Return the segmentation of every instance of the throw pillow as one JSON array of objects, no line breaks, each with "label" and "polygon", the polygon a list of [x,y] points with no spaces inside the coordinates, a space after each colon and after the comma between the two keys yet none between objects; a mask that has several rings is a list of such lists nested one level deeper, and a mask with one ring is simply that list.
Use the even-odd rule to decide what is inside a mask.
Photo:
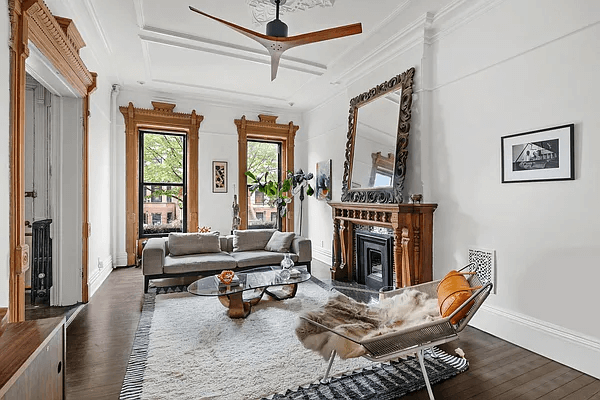
[{"label": "throw pillow", "polygon": [[266,245],[264,249],[268,251],[277,252],[289,252],[290,246],[295,236],[295,232],[283,232],[275,231]]},{"label": "throw pillow", "polygon": [[208,233],[169,233],[169,250],[171,255],[176,256],[204,253],[216,253],[221,252],[219,236],[219,232],[212,232]]},{"label": "throw pillow", "polygon": [[[479,289],[479,287],[472,288],[467,280],[464,276],[464,273],[460,273],[455,270],[452,270],[441,280],[437,287],[438,303],[442,317],[448,317],[466,301],[470,298],[473,290]],[[470,304],[466,305],[460,312],[451,319],[451,324],[457,324],[468,312],[472,306],[472,300]]]},{"label": "throw pillow", "polygon": [[257,250],[263,250],[275,231],[275,229],[253,229],[251,230],[235,230],[233,240],[233,252]]}]

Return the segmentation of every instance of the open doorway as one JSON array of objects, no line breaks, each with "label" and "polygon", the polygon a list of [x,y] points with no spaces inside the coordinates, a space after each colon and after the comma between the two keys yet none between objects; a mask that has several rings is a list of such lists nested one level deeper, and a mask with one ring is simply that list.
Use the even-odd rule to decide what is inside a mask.
[{"label": "open doorway", "polygon": [[[82,190],[83,159],[82,144],[82,100],[52,86],[48,89],[27,72],[25,90],[24,178],[25,200],[25,241],[30,250],[30,267],[25,274],[25,319],[35,319],[63,315],[69,316],[82,302],[82,209],[83,205]],[[45,72],[37,68],[35,54],[25,67],[46,83]]]}]

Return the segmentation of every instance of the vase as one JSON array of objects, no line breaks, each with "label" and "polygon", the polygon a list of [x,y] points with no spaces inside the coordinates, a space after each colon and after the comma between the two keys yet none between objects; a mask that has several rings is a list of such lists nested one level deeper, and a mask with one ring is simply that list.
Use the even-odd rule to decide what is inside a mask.
[{"label": "vase", "polygon": [[280,276],[284,279],[289,279],[290,277],[290,271],[292,267],[293,269],[294,263],[290,256],[290,253],[285,253],[284,257],[280,263],[282,269],[280,273]]}]

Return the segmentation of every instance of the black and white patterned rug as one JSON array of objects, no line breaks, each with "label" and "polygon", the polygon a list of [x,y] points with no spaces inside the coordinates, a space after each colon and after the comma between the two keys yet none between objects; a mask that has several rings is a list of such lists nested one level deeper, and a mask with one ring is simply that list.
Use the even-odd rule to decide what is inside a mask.
[{"label": "black and white patterned rug", "polygon": [[[412,356],[404,360],[382,364],[371,364],[367,362],[362,364],[363,369],[333,377],[329,383],[322,384],[316,380],[307,380],[314,383],[294,388],[291,383],[281,385],[277,391],[260,391],[253,396],[244,398],[259,398],[275,400],[288,399],[395,399],[425,386],[418,360]],[[151,288],[145,298],[140,319],[121,392],[120,399],[139,399],[148,397],[146,380],[150,379],[147,370],[149,368],[152,377],[152,364],[155,370],[157,366],[149,362],[151,329],[155,310],[157,288]],[[449,355],[436,348],[433,353],[426,354],[425,362],[429,378],[432,384],[459,374],[468,368],[468,363],[465,359]],[[185,293],[185,287],[175,287],[159,288],[161,294]],[[294,301],[304,304],[315,298],[315,293],[307,293],[310,297],[297,299]],[[334,367],[343,365],[348,361],[336,360]],[[265,311],[276,307],[265,305]],[[321,359],[320,365],[324,368],[327,364]],[[185,394],[175,398],[191,398]],[[328,292],[326,285],[319,285]],[[286,303],[292,305],[294,299]],[[277,302],[276,306],[286,305]],[[231,323],[228,317],[224,322]],[[240,323],[239,319],[235,324]]]},{"label": "black and white patterned rug", "polygon": [[[293,400],[308,399],[313,400],[328,399],[343,399],[352,400],[357,399],[390,400],[397,399],[407,394],[425,388],[425,383],[417,357],[410,357],[406,359],[379,364],[334,378],[327,383],[315,383],[264,398],[261,400]],[[437,348],[425,352],[424,362],[431,385],[452,377],[468,369],[468,363],[466,359],[450,355]]]}]

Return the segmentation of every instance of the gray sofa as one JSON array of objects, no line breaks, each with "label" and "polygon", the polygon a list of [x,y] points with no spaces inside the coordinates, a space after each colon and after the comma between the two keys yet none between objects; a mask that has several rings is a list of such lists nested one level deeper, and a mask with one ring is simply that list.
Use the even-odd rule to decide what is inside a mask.
[{"label": "gray sofa", "polygon": [[233,235],[219,236],[217,232],[205,234],[198,233],[180,234],[172,234],[164,238],[152,238],[147,241],[142,252],[142,269],[144,277],[144,292],[147,293],[150,280],[162,278],[218,274],[223,270],[243,270],[261,266],[278,265],[287,252],[296,265],[306,266],[307,270],[311,273],[312,249],[310,240],[296,235],[278,232],[274,229],[254,229],[256,230],[234,231]]}]

